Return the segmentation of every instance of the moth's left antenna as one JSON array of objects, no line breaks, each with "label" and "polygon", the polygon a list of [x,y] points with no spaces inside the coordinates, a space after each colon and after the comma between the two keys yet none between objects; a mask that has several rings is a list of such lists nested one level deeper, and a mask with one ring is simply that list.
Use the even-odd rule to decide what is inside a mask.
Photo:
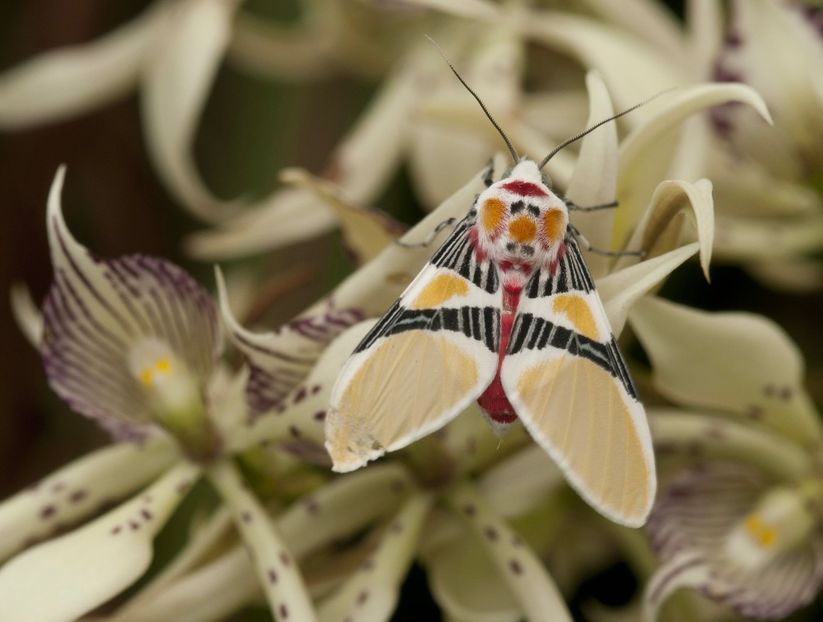
[{"label": "moth's left antenna", "polygon": [[488,119],[501,136],[509,150],[515,164],[519,161],[519,157],[513,145],[502,129],[495,120],[478,95],[472,89],[461,76],[449,60],[445,53],[438,43],[428,35],[424,35],[437,49],[454,74],[461,83],[475,99],[478,103]]}]

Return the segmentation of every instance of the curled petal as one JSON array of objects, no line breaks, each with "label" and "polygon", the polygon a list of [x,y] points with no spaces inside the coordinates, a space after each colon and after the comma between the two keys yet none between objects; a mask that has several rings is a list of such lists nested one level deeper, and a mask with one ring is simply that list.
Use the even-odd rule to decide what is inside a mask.
[{"label": "curled petal", "polygon": [[26,551],[9,561],[0,571],[0,613],[5,620],[40,622],[75,619],[107,601],[130,585],[146,571],[153,557],[152,545],[154,537],[177,506],[198,473],[198,469],[190,464],[180,464],[135,498],[77,530]]},{"label": "curled petal", "polygon": [[341,188],[332,182],[316,177],[301,169],[286,169],[281,172],[281,178],[284,182],[308,189],[321,199],[331,208],[339,223],[347,249],[359,264],[369,261],[406,231],[406,226],[379,210],[358,206],[347,199]]},{"label": "curled petal", "polygon": [[134,20],[91,43],[67,47],[44,53],[0,75],[0,128],[21,128],[66,118],[106,104],[123,96],[136,86],[141,67],[168,18],[170,3],[159,3]]},{"label": "curled petal", "polygon": [[[616,199],[617,173],[617,133],[615,124],[611,123],[583,138],[573,176],[565,191],[565,197],[581,207],[609,204]],[[590,213],[572,211],[570,217],[573,223],[585,236],[595,248],[606,249],[610,247],[612,223],[614,214],[612,209]],[[614,114],[607,88],[597,71],[590,71],[585,78],[589,95],[589,116],[585,127],[589,127]],[[597,278],[606,272],[609,258],[590,253],[585,258],[593,277]]]},{"label": "curled petal", "polygon": [[387,620],[395,609],[399,593],[399,588],[414,557],[419,536],[432,501],[430,495],[416,494],[409,498],[387,526],[377,547],[364,562],[360,569],[356,572],[331,596],[319,605],[319,620],[331,622],[349,617],[365,620]]},{"label": "curled petal", "polygon": [[597,281],[597,290],[602,301],[611,326],[615,335],[621,334],[630,310],[635,302],[655,288],[667,278],[669,274],[695,254],[701,246],[695,242],[614,272]]},{"label": "curled petal", "polygon": [[532,620],[548,619],[560,621],[570,621],[571,617],[554,582],[539,559],[510,528],[506,523],[496,516],[472,487],[466,484],[459,487],[449,494],[448,501],[457,513],[464,519],[493,561],[499,574],[514,596],[526,618]]},{"label": "curled petal", "polygon": [[43,357],[49,381],[54,390],[78,412],[98,420],[117,436],[145,435],[143,427],[149,420],[149,405],[129,360],[135,349],[146,343],[160,344],[183,362],[201,384],[208,378],[221,346],[216,309],[208,293],[180,268],[161,259],[138,255],[100,261],[73,238],[66,226],[61,212],[60,197],[65,169],[61,168],[57,173],[49,195],[47,225],[55,278],[44,307]]},{"label": "curled petal", "polygon": [[[714,206],[712,195],[712,184],[706,178],[693,183],[682,181],[663,181],[657,186],[651,199],[650,206],[643,215],[629,242],[627,247],[633,250],[643,250],[647,257],[653,257],[679,246],[683,237],[696,238],[699,244],[699,254],[701,267],[707,280],[709,279],[709,269],[715,233]],[[691,231],[686,229],[684,219],[678,218],[683,211],[690,217]],[[625,265],[631,263],[631,258],[624,258],[618,261],[617,265]]]},{"label": "curled petal", "polygon": [[0,560],[33,543],[65,529],[72,524],[93,514],[101,507],[128,494],[142,486],[170,466],[176,454],[170,442],[159,440],[144,445],[124,444],[107,447],[92,453],[60,469],[35,485],[20,492],[0,504],[0,531],[5,534],[0,544]]},{"label": "curled petal", "polygon": [[708,313],[654,298],[644,298],[636,303],[629,316],[630,323],[652,361],[654,386],[665,396],[684,405],[718,409],[758,420],[802,444],[817,443],[821,437],[820,424],[802,384],[803,361],[797,348],[777,325],[763,317],[745,313]]},{"label": "curled petal", "polygon": [[212,467],[209,472],[211,480],[230,509],[241,536],[248,547],[260,584],[263,588],[272,613],[280,619],[295,619],[308,622],[317,619],[314,609],[296,562],[280,534],[271,521],[265,509],[246,486],[234,465],[228,462],[220,462]]},{"label": "curled petal", "polygon": [[254,417],[280,404],[284,399],[308,374],[327,345],[331,341],[346,329],[362,319],[362,313],[352,308],[338,308],[330,301],[322,301],[300,316],[274,332],[254,333],[240,326],[228,305],[225,284],[219,268],[216,273],[222,316],[233,344],[243,353],[250,368],[250,375],[246,390],[247,400]]},{"label": "curled petal", "polygon": [[19,328],[33,347],[38,351],[42,345],[43,327],[43,320],[41,312],[33,300],[31,293],[27,286],[21,283],[14,283],[10,289],[10,300],[13,316]]},{"label": "curled petal", "polygon": [[620,145],[619,162],[620,175],[617,192],[618,199],[623,207],[617,215],[615,235],[617,239],[624,239],[637,221],[643,208],[660,180],[667,177],[677,151],[680,124],[693,114],[727,102],[740,102],[752,107],[766,122],[771,123],[771,118],[764,102],[757,92],[744,84],[704,84],[682,88],[661,100],[661,104],[648,113],[644,122],[636,127]]},{"label": "curled petal", "polygon": [[191,150],[197,125],[208,94],[230,37],[231,21],[238,2],[234,0],[184,0],[175,4],[144,70],[144,84],[140,94],[148,148],[156,168],[178,200],[196,215],[207,220],[215,220],[226,216],[230,211],[229,206],[214,197],[199,177]]}]

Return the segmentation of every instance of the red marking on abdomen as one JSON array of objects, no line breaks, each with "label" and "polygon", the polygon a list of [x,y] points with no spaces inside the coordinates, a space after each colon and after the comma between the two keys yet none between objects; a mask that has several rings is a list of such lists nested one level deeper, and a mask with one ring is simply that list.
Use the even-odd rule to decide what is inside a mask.
[{"label": "red marking on abdomen", "polygon": [[492,382],[478,399],[478,403],[491,419],[498,423],[508,424],[512,423],[517,419],[517,415],[507,397],[500,378],[500,372],[507,348],[520,295],[521,288],[504,287],[503,298],[503,312],[501,318],[501,327],[498,357],[498,364],[495,376]]},{"label": "red marking on abdomen", "polygon": [[547,196],[547,193],[539,186],[533,183],[520,180],[514,180],[503,185],[502,188],[511,192],[524,196]]}]

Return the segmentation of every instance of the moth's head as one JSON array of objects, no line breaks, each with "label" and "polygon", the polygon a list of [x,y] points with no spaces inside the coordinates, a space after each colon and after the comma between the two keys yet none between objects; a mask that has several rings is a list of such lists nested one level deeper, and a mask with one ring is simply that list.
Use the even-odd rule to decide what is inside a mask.
[{"label": "moth's head", "polygon": [[475,205],[479,241],[483,248],[493,259],[531,266],[553,261],[564,238],[568,223],[568,213],[564,202],[552,192],[544,181],[542,174],[534,161],[523,159],[515,166],[509,175],[494,184],[480,194]]}]

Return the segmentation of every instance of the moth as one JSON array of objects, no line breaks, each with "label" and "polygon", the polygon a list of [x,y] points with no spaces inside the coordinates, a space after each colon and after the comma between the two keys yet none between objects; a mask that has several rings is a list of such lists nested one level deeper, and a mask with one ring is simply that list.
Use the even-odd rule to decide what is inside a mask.
[{"label": "moth", "polygon": [[624,525],[639,526],[645,522],[654,498],[656,482],[652,444],[645,413],[580,250],[576,231],[569,223],[569,209],[601,209],[612,205],[578,208],[554,193],[541,169],[557,151],[607,122],[635,109],[637,105],[595,125],[556,148],[540,163],[520,156],[480,100],[452,67],[456,76],[480,104],[509,147],[515,165],[498,181],[487,178],[487,186],[423,269],[357,347],[344,366],[333,389],[326,424],[326,446],[337,472],[352,471],[387,452],[397,450],[445,425],[475,400],[499,434],[519,418],[534,440],[554,459],[578,494],[605,516]]}]

